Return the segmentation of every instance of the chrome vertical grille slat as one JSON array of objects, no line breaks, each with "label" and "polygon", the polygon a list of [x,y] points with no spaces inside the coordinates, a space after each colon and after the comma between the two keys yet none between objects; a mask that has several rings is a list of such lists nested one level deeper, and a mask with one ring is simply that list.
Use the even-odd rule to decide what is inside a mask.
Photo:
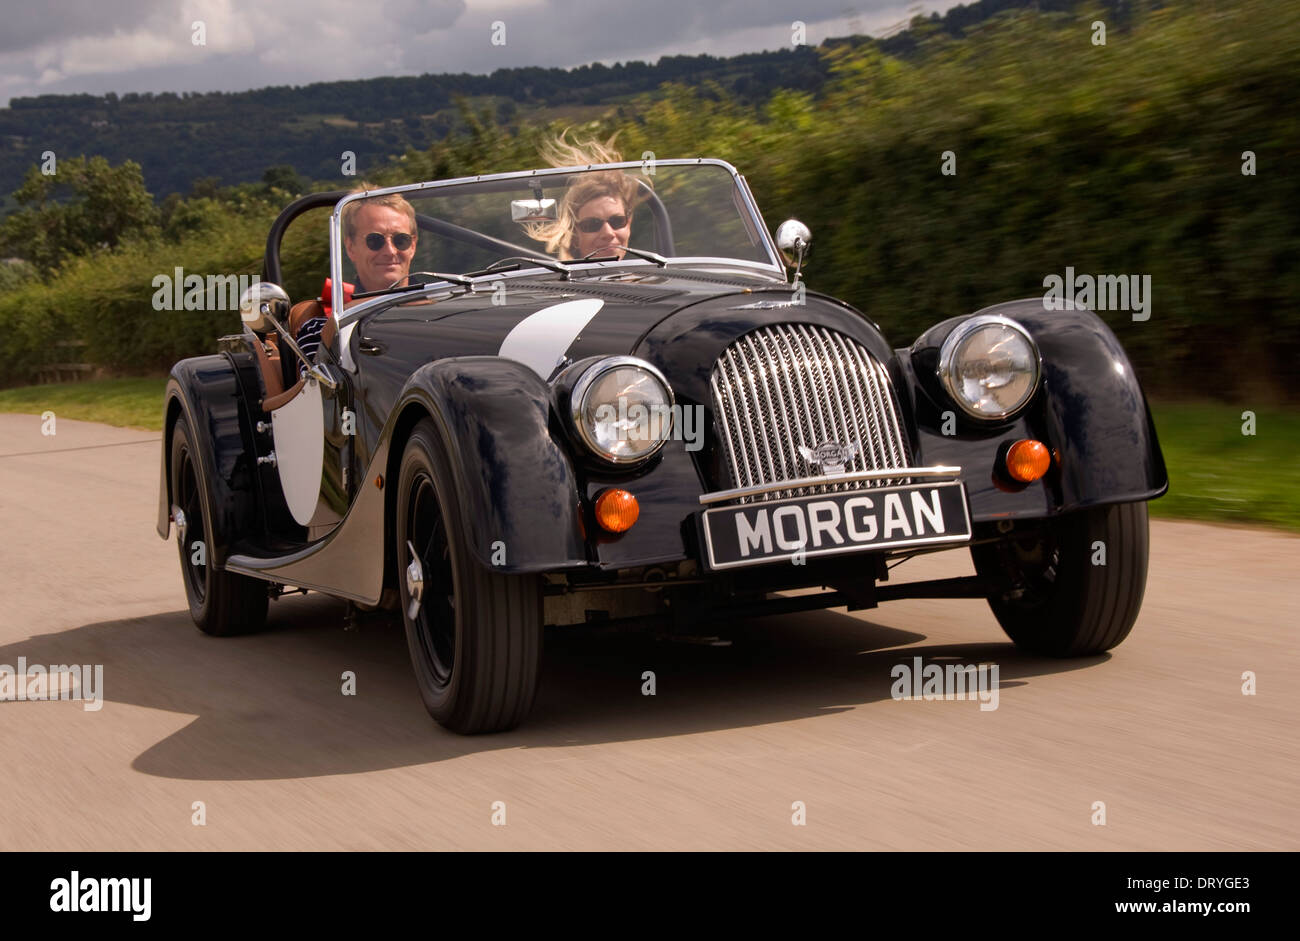
[{"label": "chrome vertical grille slat", "polygon": [[789,352],[788,367],[801,392],[807,421],[796,444],[812,448],[820,441],[829,440],[831,429],[822,409],[822,396],[815,384],[808,356],[794,331],[784,327],[777,327],[785,341]]},{"label": "chrome vertical grille slat", "polygon": [[[797,434],[802,423],[798,416],[797,404],[791,395],[790,378],[787,356],[781,350],[780,344],[774,336],[759,336],[751,335],[743,339],[746,343],[761,350],[761,354],[772,364],[771,375],[773,387],[764,391],[769,395],[773,412],[780,416],[780,423],[788,440],[789,436]],[[774,480],[788,479],[785,468],[793,469],[795,455],[782,453],[780,460],[770,465]],[[787,448],[781,447],[783,453]]]},{"label": "chrome vertical grille slat", "polygon": [[[802,324],[779,324],[754,330],[734,341],[715,364],[710,383],[722,454],[722,465],[732,480],[722,483],[737,488],[806,479],[819,473],[818,467],[804,458],[800,449],[815,449],[828,443],[856,447],[856,453],[844,463],[845,472],[910,467],[911,457],[887,370],[859,342],[825,327]],[[762,500],[909,483],[911,478],[904,476],[877,480],[831,481],[824,485],[772,491],[743,499]]]},{"label": "chrome vertical grille slat", "polygon": [[815,356],[804,349],[802,339],[796,330],[789,328],[780,328],[785,336],[790,350],[793,372],[804,394],[810,416],[814,419],[813,424],[815,441],[805,439],[800,443],[812,448],[818,441],[829,440],[833,434],[833,425],[828,421],[823,408],[824,393],[817,385],[814,364]]},{"label": "chrome vertical grille slat", "polygon": [[[825,396],[827,411],[838,418],[828,430],[832,438],[839,440],[853,440],[845,437],[854,433],[849,424],[853,415],[845,409],[840,393],[840,383],[834,380],[834,371],[830,366],[831,350],[824,337],[816,338],[812,336],[810,328],[800,324],[799,332],[803,334],[809,355],[808,360],[812,367],[811,371],[818,381],[819,392]],[[818,338],[821,342],[823,352],[819,356],[816,349]],[[832,485],[832,492],[840,490],[839,485]]]},{"label": "chrome vertical grille slat", "polygon": [[[791,437],[784,445],[790,452],[792,461],[799,460],[797,448],[801,445],[809,446],[809,439],[825,433],[820,414],[815,408],[817,401],[815,390],[810,389],[805,370],[799,368],[802,356],[787,328],[779,326],[773,329],[771,343],[779,351],[785,384],[796,392],[796,397],[789,397],[790,417],[793,428]],[[793,495],[792,490],[785,495]]]},{"label": "chrome vertical grille slat", "polygon": [[[894,466],[905,466],[909,456],[904,449],[905,441],[899,420],[898,409],[894,407],[884,411],[883,417],[888,428],[887,433],[882,437],[890,442],[893,449],[893,456],[896,461],[903,462]],[[884,365],[876,360],[874,364],[876,380],[879,386],[887,394],[892,393],[892,383]]]},{"label": "chrome vertical grille slat", "polygon": [[[893,443],[893,429],[890,421],[892,409],[885,413],[871,416],[877,424],[876,432],[879,437],[884,454],[882,458],[886,463],[881,466],[907,466],[898,462],[898,449]],[[859,363],[860,375],[868,389],[868,396],[875,401],[882,393],[881,375],[883,371],[870,355],[859,349],[852,351]],[[889,388],[888,377],[884,375],[884,388]],[[886,484],[895,484],[898,480],[890,480]]]},{"label": "chrome vertical grille slat", "polygon": [[[746,412],[750,436],[755,446],[753,458],[755,469],[760,470],[767,465],[770,459],[771,445],[767,436],[767,427],[762,418],[764,411],[760,402],[755,400],[746,404]],[[743,374],[751,386],[762,379],[761,362],[747,350],[738,347],[739,357]]]},{"label": "chrome vertical grille slat", "polygon": [[767,416],[769,420],[764,423],[765,433],[763,441],[764,450],[760,466],[783,466],[784,460],[780,446],[781,423],[779,414],[774,407],[771,391],[771,385],[774,380],[772,365],[760,347],[751,341],[743,346],[753,367],[757,381],[756,388],[760,393],[757,404],[759,413]]},{"label": "chrome vertical grille slat", "polygon": [[[845,357],[842,349],[843,337],[823,329],[823,338],[830,357],[831,367],[844,377],[844,382],[835,384],[837,399],[842,415],[866,414],[869,428],[871,417],[865,403],[865,399],[858,393],[856,378],[853,373],[853,367]],[[874,430],[870,436],[870,442],[862,442],[862,448],[871,448],[871,454],[866,459],[879,466],[880,449]]]},{"label": "chrome vertical grille slat", "polygon": [[[732,386],[724,380],[720,381],[719,370],[724,368],[726,356],[719,361],[711,377],[711,387],[717,421],[723,438],[731,440],[734,429],[738,429],[740,425],[739,415],[736,409],[735,396],[728,393]],[[736,448],[728,448],[726,453],[733,479],[740,479],[742,475],[737,460]]]},{"label": "chrome vertical grille slat", "polygon": [[[786,432],[786,445],[783,451],[789,448],[788,442],[800,436],[805,422],[803,417],[807,408],[801,408],[801,403],[795,396],[802,396],[802,390],[792,385],[791,358],[778,333],[756,336],[751,334],[747,340],[752,343],[761,343],[774,368],[772,373],[778,388],[773,398],[773,407],[781,416]],[[775,480],[789,479],[797,475],[784,473],[783,464],[771,467]],[[790,467],[795,467],[796,453],[788,454]],[[790,496],[788,491],[777,496]]]},{"label": "chrome vertical grille slat", "polygon": [[863,446],[871,449],[870,460],[875,468],[889,466],[890,462],[885,443],[880,440],[880,431],[877,426],[875,417],[867,406],[871,399],[870,393],[864,388],[861,375],[861,365],[853,351],[849,349],[846,338],[838,334],[831,334],[831,348],[835,352],[852,399],[852,406],[856,414],[865,415],[867,420],[870,444]]},{"label": "chrome vertical grille slat", "polygon": [[741,446],[735,451],[747,462],[743,472],[747,474],[761,473],[761,465],[756,441],[753,434],[754,423],[747,398],[736,394],[737,390],[744,388],[746,384],[746,374],[742,364],[738,362],[730,349],[726,354],[731,373],[731,382],[729,390],[733,405],[738,403],[743,416],[738,418],[737,429],[742,437],[747,433],[750,440],[750,447],[745,447],[742,439]]},{"label": "chrome vertical grille slat", "polygon": [[777,444],[775,451],[776,460],[774,464],[780,475],[777,479],[787,479],[788,473],[794,470],[793,466],[787,467],[787,462],[779,442],[787,438],[791,431],[789,420],[779,395],[774,395],[772,389],[778,379],[774,373],[780,367],[772,365],[771,357],[767,357],[760,351],[755,353],[756,358],[767,360],[770,368],[764,369],[760,375],[763,405],[773,417],[772,426]]}]

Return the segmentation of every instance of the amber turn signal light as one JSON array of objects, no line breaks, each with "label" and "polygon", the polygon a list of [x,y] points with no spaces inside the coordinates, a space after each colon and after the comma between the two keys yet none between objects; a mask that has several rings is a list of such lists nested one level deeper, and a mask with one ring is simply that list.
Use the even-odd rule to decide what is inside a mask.
[{"label": "amber turn signal light", "polygon": [[1025,439],[1017,441],[1008,449],[1005,460],[1006,469],[1009,476],[1014,480],[1025,483],[1036,481],[1044,476],[1051,464],[1051,455],[1045,444],[1037,440]]},{"label": "amber turn signal light", "polygon": [[613,533],[621,533],[630,529],[639,517],[639,506],[636,497],[626,490],[614,488],[603,491],[598,497],[595,504],[595,512],[597,521],[602,528]]}]

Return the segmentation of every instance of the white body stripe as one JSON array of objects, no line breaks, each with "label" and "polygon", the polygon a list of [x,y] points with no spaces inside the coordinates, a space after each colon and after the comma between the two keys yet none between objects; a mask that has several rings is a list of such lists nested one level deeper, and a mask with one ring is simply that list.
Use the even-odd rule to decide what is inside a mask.
[{"label": "white body stripe", "polygon": [[505,338],[498,352],[499,356],[520,362],[534,370],[544,380],[548,380],[569,347],[605,303],[600,299],[583,299],[563,302],[543,308],[529,316],[515,326]]}]

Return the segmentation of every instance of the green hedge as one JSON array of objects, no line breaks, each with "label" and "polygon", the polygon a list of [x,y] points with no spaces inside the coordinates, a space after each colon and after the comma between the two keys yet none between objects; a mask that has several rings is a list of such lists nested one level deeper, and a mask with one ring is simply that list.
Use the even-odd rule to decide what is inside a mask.
[{"label": "green hedge", "polygon": [[0,355],[9,366],[4,384],[15,385],[34,380],[41,365],[69,358],[56,344],[63,339],[85,339],[84,361],[122,371],[165,371],[177,359],[214,349],[216,337],[240,330],[239,311],[154,310],[155,276],[173,277],[177,265],[188,275],[260,275],[262,246],[273,212],[238,214],[213,204],[210,222],[169,244],[159,240],[133,242],[113,251],[76,259],[48,279],[30,279],[0,299]]}]

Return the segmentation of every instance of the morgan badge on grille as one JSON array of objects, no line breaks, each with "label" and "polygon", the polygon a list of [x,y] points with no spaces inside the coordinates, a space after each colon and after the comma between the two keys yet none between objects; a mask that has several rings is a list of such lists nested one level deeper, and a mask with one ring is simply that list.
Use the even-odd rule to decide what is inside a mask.
[{"label": "morgan badge on grille", "polygon": [[820,444],[813,449],[800,445],[798,451],[802,458],[812,466],[814,471],[818,471],[823,474],[836,474],[845,472],[845,465],[856,456],[859,450],[857,442],[842,444],[836,441],[828,441]]}]

